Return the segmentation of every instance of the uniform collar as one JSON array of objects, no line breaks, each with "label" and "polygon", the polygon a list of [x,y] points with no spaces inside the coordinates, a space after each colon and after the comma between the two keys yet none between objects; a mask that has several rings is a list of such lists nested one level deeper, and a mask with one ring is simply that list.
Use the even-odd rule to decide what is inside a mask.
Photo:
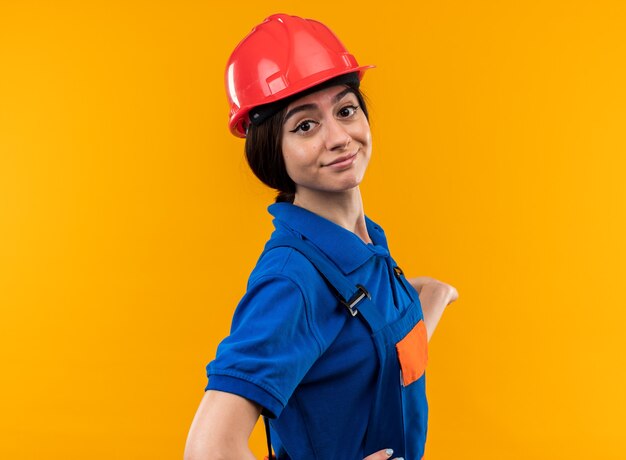
[{"label": "uniform collar", "polygon": [[375,255],[389,256],[387,242],[384,232],[380,226],[365,216],[367,231],[374,244],[366,244],[355,234],[331,221],[301,207],[288,203],[282,202],[273,204],[268,207],[269,213],[274,216],[273,224],[278,231],[282,227],[288,228],[309,240],[323,252],[341,269],[344,274],[348,274],[358,268]]}]

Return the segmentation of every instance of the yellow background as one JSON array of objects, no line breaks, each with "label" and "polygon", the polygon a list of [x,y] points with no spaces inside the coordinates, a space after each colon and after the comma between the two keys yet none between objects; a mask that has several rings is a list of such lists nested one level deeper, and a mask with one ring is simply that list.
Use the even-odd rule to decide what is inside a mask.
[{"label": "yellow background", "polygon": [[[470,459],[625,459],[624,418],[626,411],[626,304],[623,299],[626,221],[626,3],[621,1],[570,1],[310,2],[38,1],[2,0],[0,8],[0,459],[181,459],[187,431],[205,386],[205,366],[229,328],[230,317],[272,226],[265,209],[274,196],[251,176],[242,155],[243,142],[229,135],[222,69],[234,45],[268,14],[281,11],[319,19],[329,25],[363,64],[374,63],[379,67],[368,72],[362,87],[369,97],[375,154],[363,186],[366,213],[385,227],[394,256],[409,275],[431,275],[457,286],[461,299],[447,311],[431,343],[428,388],[431,410],[427,460]],[[263,453],[262,432],[257,429],[251,443],[259,458]]]}]

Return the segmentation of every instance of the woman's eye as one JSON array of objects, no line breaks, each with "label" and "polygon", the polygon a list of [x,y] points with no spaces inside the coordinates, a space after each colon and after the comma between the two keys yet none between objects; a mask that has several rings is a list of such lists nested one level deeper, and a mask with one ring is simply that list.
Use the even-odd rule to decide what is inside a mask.
[{"label": "woman's eye", "polygon": [[310,131],[313,127],[314,122],[311,120],[306,120],[297,125],[295,129],[290,131],[295,133],[300,131],[301,132],[306,132]]},{"label": "woman's eye", "polygon": [[358,108],[358,106],[346,106],[339,110],[338,114],[343,118],[347,118],[355,114],[355,113]]}]

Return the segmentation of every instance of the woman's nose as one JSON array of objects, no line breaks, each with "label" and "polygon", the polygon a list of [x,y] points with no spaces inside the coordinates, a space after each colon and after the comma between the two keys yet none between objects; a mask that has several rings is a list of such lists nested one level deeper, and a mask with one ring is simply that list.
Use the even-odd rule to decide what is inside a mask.
[{"label": "woman's nose", "polygon": [[326,144],[328,150],[346,150],[352,139],[345,127],[337,119],[331,119],[326,124]]}]

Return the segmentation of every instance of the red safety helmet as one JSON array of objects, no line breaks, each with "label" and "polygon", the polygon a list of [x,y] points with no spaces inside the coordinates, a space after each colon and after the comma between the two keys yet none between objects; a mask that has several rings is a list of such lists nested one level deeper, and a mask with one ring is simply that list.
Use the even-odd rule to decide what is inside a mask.
[{"label": "red safety helmet", "polygon": [[225,82],[230,109],[229,127],[232,133],[239,137],[245,137],[249,121],[248,116],[251,109],[257,106],[274,102],[288,97],[338,76],[358,71],[358,78],[362,80],[365,70],[375,66],[359,66],[353,55],[349,53],[329,28],[317,21],[284,14],[276,14],[269,17],[251,31],[239,44],[230,56],[226,69]]}]

